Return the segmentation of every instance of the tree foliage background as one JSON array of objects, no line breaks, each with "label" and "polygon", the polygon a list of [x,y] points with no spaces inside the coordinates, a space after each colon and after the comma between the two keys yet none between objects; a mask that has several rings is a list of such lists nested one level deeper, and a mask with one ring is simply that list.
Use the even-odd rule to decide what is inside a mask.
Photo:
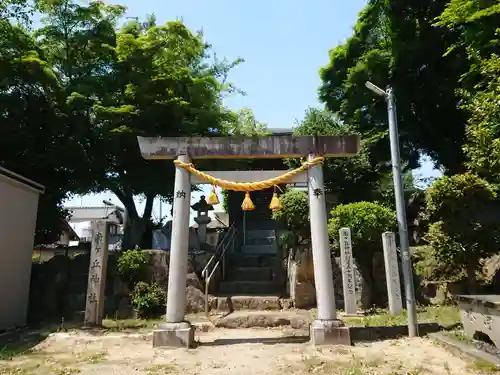
[{"label": "tree foliage background", "polygon": [[[121,24],[126,7],[93,0],[85,4],[71,0],[37,0],[33,5],[19,0],[2,3],[0,27],[0,85],[2,123],[0,140],[2,144],[0,159],[4,166],[46,185],[47,191],[40,202],[39,230],[47,236],[38,238],[36,243],[50,243],[57,238],[62,211],[61,202],[70,195],[112,191],[127,209],[128,217],[123,246],[129,248],[149,242],[147,236],[150,231],[153,202],[156,197],[171,198],[173,185],[164,183],[173,179],[174,168],[171,163],[145,161],[140,155],[136,139],[138,135],[151,136],[209,135],[222,133],[238,121],[238,116],[223,106],[222,98],[236,89],[226,80],[230,69],[240,63],[241,59],[231,62],[218,59],[200,33],[192,33],[182,22],[176,21],[157,26],[154,16],[149,16],[143,23],[136,20]],[[27,24],[32,11],[40,12],[42,26],[35,29]],[[133,200],[141,196],[145,201],[145,210],[141,217]]]},{"label": "tree foliage background", "polygon": [[[499,86],[500,80],[499,45],[500,5],[497,0],[452,0],[444,1],[422,0],[370,0],[359,16],[351,38],[331,50],[328,64],[321,69],[320,99],[340,123],[361,135],[370,160],[382,170],[389,162],[386,106],[384,102],[365,88],[364,83],[368,80],[382,87],[391,86],[396,94],[403,166],[408,170],[417,167],[420,155],[430,156],[436,166],[444,172],[445,177],[435,182],[429,191],[426,203],[418,190],[413,202],[420,202],[409,210],[415,218],[422,215],[416,211],[426,209],[435,213],[426,217],[430,225],[427,241],[434,246],[435,255],[442,262],[452,263],[466,270],[469,263],[469,279],[477,268],[478,260],[498,251],[491,241],[495,234],[484,230],[492,221],[497,222],[500,218],[489,209],[477,209],[478,205],[482,207],[496,207],[499,170]],[[480,199],[475,202],[466,200],[479,184],[485,193],[491,191],[486,204]],[[451,199],[456,205],[448,204]]]},{"label": "tree foliage background", "polygon": [[[202,34],[188,29],[182,22],[174,21],[159,25],[153,15],[135,20],[124,20],[125,7],[98,0],[79,2],[75,0],[3,0],[0,4],[0,164],[45,185],[46,193],[41,197],[36,237],[37,244],[47,244],[57,240],[61,219],[65,214],[61,203],[71,195],[112,191],[127,209],[129,216],[124,243],[126,249],[147,244],[152,225],[151,216],[154,199],[159,197],[167,202],[171,197],[173,166],[167,162],[148,162],[140,157],[135,136],[268,134],[268,126],[258,121],[250,108],[232,112],[224,104],[225,96],[242,92],[229,82],[230,71],[244,60],[229,61],[216,56]],[[419,207],[408,210],[416,217],[425,204],[412,172],[425,154],[445,173],[445,179],[437,181],[431,191],[444,191],[444,181],[454,187],[456,201],[468,194],[470,186],[459,181],[484,181],[494,194],[489,198],[496,203],[500,174],[500,110],[498,98],[500,94],[500,6],[497,0],[369,0],[359,16],[351,37],[331,50],[327,62],[320,72],[319,98],[325,107],[307,109],[303,119],[296,124],[294,132],[301,135],[326,135],[359,134],[362,139],[361,152],[355,158],[328,160],[325,164],[326,191],[337,194],[339,204],[366,201],[392,207],[393,201],[386,104],[364,87],[367,79],[382,87],[391,85],[396,93],[402,157],[407,197],[418,196]],[[228,163],[202,161],[198,167],[208,169],[251,167],[247,160]],[[466,228],[473,237],[482,233],[477,223],[488,223],[488,215],[455,224]],[[447,207],[431,215],[431,233],[437,233],[434,223],[447,221]],[[441,239],[465,246],[467,241],[440,227]],[[134,202],[139,197],[145,201],[145,212],[140,215]],[[41,26],[34,26],[30,21],[34,13],[40,14]],[[479,253],[459,261],[464,262],[487,254],[478,248]],[[448,253],[443,259],[459,259]],[[298,161],[288,161],[289,166],[294,167]]]}]

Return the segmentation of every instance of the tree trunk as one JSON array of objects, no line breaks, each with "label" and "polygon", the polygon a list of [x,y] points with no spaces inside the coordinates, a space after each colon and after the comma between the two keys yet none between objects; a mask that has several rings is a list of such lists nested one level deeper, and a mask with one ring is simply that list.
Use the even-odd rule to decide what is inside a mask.
[{"label": "tree trunk", "polygon": [[373,264],[373,256],[369,256],[365,257],[361,260],[357,260],[357,264],[362,278],[362,284],[361,303],[363,309],[369,309],[373,307],[374,301],[373,295],[374,293],[374,287]]},{"label": "tree trunk", "polygon": [[467,281],[468,293],[471,294],[475,294],[477,293],[477,289],[476,268],[477,263],[474,259],[470,259],[467,264]]},{"label": "tree trunk", "polygon": [[147,231],[152,232],[151,217],[154,200],[157,194],[148,194],[146,197],[146,202],[144,212],[142,218],[138,215],[134,200],[132,195],[126,194],[120,191],[113,191],[123,204],[126,210],[126,219],[124,225],[124,232],[122,242],[122,250],[124,251],[136,248],[137,247],[146,249],[151,247],[151,232],[149,236],[146,233]]},{"label": "tree trunk", "polygon": [[122,250],[129,250],[141,245],[142,236],[144,232],[144,224],[142,218],[136,215],[134,216],[130,216],[128,217],[124,227],[124,232],[122,242]]}]

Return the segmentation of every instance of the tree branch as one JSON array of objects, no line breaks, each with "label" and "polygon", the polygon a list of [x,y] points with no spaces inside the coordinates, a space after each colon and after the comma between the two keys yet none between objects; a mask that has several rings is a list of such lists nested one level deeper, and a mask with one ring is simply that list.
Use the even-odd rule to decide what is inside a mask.
[{"label": "tree branch", "polygon": [[127,214],[129,217],[136,218],[138,217],[137,209],[136,208],[135,203],[133,200],[133,196],[125,194],[123,192],[116,188],[112,188],[111,190],[123,204],[124,205],[126,210],[127,210]]}]

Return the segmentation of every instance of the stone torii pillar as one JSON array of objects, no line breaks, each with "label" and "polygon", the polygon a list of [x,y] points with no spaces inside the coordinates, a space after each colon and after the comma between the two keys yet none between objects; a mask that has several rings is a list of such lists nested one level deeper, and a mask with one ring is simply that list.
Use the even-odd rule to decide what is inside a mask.
[{"label": "stone torii pillar", "polygon": [[[236,159],[240,158],[263,159],[301,158],[306,157],[310,160],[317,156],[330,157],[346,157],[355,155],[359,150],[359,136],[354,136],[287,136],[239,137],[227,137],[205,138],[201,137],[151,138],[137,137],[142,156],[146,159],[177,159],[187,164],[194,159]],[[311,341],[315,344],[350,344],[349,331],[337,317],[336,313],[334,288],[330,253],[328,243],[327,222],[322,165],[316,165],[307,170],[307,180],[309,187],[310,220],[313,258],[318,310],[318,316],[311,326]],[[184,322],[185,298],[185,290],[187,271],[190,185],[201,182],[190,178],[188,171],[177,165],[175,178],[171,251],[169,270],[170,268],[167,302],[167,322],[163,324],[154,333],[152,346],[191,346],[194,340],[194,332],[189,322]],[[249,182],[265,175],[266,179],[279,176],[287,171],[245,171],[236,178],[236,174],[228,179],[238,182]],[[205,171],[208,174],[221,179],[228,175],[222,171]],[[293,178],[286,183],[292,183]]]}]

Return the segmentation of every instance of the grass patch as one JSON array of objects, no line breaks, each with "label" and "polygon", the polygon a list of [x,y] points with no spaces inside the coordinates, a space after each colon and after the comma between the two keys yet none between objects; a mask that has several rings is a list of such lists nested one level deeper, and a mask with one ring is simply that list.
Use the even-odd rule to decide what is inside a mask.
[{"label": "grass patch", "polygon": [[473,344],[473,340],[464,333],[466,332],[460,331],[443,331],[442,334],[455,340],[468,344]]},{"label": "grass patch", "polygon": [[106,359],[107,354],[105,351],[101,351],[96,353],[86,354],[84,358],[82,358],[83,361],[88,363],[95,364],[101,363],[105,361]]},{"label": "grass patch", "polygon": [[482,374],[492,374],[499,373],[500,371],[495,365],[489,362],[482,360],[476,360],[473,362],[468,366],[470,370],[481,373]]},{"label": "grass patch", "polygon": [[66,367],[43,367],[39,364],[34,366],[24,366],[0,367],[0,375],[32,375],[36,374],[65,375],[74,375],[80,373],[80,371],[78,368]]},{"label": "grass patch", "polygon": [[34,365],[36,366],[19,367],[15,366],[9,367],[11,366],[0,367],[0,375],[31,375],[37,372],[37,371],[40,367],[40,365]]},{"label": "grass patch", "polygon": [[158,364],[146,369],[148,375],[158,375],[169,374],[174,373],[178,371],[178,367],[176,365],[172,364]]},{"label": "grass patch", "polygon": [[[451,326],[460,322],[460,317],[458,309],[453,306],[427,306],[418,308],[418,323],[437,323],[443,326]],[[404,309],[401,315],[390,315],[387,310],[379,309],[372,314],[359,318],[345,317],[344,320],[349,326],[363,326],[367,327],[378,326],[390,326],[407,325],[407,311]]]},{"label": "grass patch", "polygon": [[51,371],[50,373],[54,375],[73,375],[77,374],[81,372],[79,369],[75,368],[65,367],[67,368],[54,368],[49,371]]},{"label": "grass patch", "polygon": [[402,363],[389,363],[383,357],[363,358],[359,358],[351,354],[351,359],[339,360],[330,360],[316,356],[308,357],[303,359],[303,364],[307,373],[325,375],[378,375],[382,374],[393,375],[423,375],[428,373],[424,367],[420,366],[409,369],[405,367]]},{"label": "grass patch", "polygon": [[378,369],[382,367],[386,367],[386,361],[382,358],[379,357],[366,359],[361,359],[352,355],[350,360],[331,360],[315,356],[308,357],[303,359],[303,364],[307,373],[322,374],[334,374],[363,375],[373,373],[379,373]]}]

